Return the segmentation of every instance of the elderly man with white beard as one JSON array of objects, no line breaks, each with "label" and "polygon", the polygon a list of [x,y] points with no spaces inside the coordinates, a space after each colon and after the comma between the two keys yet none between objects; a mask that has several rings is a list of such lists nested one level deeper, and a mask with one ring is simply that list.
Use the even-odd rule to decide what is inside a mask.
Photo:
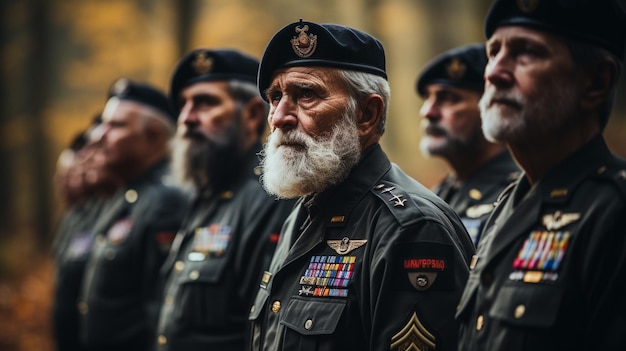
[{"label": "elderly man with white beard", "polygon": [[300,21],[288,25],[276,33],[267,46],[259,68],[258,89],[271,106],[268,118],[271,133],[264,149],[262,182],[268,192],[280,198],[300,198],[283,228],[280,241],[269,268],[260,281],[260,289],[251,310],[251,350],[456,350],[458,326],[453,317],[468,271],[468,263],[473,251],[473,245],[459,218],[446,203],[390,162],[378,143],[384,131],[389,93],[383,45],[370,35],[349,27]]}]

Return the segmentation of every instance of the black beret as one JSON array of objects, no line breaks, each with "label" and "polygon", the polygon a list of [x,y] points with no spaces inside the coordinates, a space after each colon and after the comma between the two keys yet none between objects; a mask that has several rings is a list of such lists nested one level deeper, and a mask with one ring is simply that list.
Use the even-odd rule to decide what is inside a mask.
[{"label": "black beret", "polygon": [[273,74],[277,69],[285,67],[319,66],[339,68],[375,74],[387,79],[385,64],[385,55],[383,46],[380,41],[368,34],[349,27],[333,24],[318,24],[299,20],[284,27],[275,34],[267,45],[260,64],[258,80],[258,87],[262,96],[269,85]]},{"label": "black beret", "polygon": [[441,54],[429,62],[422,71],[417,80],[416,87],[417,91],[420,96],[425,96],[427,85],[437,83],[474,90],[481,92],[484,90],[484,72],[487,60],[484,44],[472,44],[449,50]]},{"label": "black beret", "polygon": [[124,78],[120,78],[112,84],[109,90],[109,98],[115,97],[121,100],[135,101],[152,107],[163,113],[166,117],[176,123],[177,116],[175,116],[170,107],[166,96],[162,91],[148,84],[131,81],[130,79]]},{"label": "black beret", "polygon": [[252,57],[235,50],[226,49],[216,50],[212,50],[202,48],[191,51],[182,57],[174,71],[170,85],[169,99],[176,112],[180,113],[177,103],[178,96],[183,89],[193,84],[200,82],[237,80],[249,82],[255,85],[259,64],[258,60]]},{"label": "black beret", "polygon": [[487,15],[485,26],[485,32],[488,39],[499,26],[514,25],[525,26],[552,33],[595,45],[606,49],[623,61],[626,44],[626,10],[615,0],[495,0]]}]

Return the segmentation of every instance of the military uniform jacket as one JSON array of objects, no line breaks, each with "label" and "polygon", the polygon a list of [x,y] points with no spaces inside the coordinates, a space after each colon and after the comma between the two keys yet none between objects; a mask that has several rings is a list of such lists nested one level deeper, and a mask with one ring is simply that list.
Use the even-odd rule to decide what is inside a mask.
[{"label": "military uniform jacket", "polygon": [[62,351],[80,350],[78,325],[79,317],[77,305],[85,267],[95,234],[93,228],[102,208],[103,200],[94,198],[68,209],[61,222],[53,245],[55,262],[56,275],[55,280],[52,312],[53,332],[57,350]]},{"label": "military uniform jacket", "polygon": [[500,193],[519,176],[520,172],[508,151],[504,150],[480,168],[460,186],[456,185],[457,181],[451,174],[441,184],[434,189],[435,193],[449,203],[461,218],[461,219],[476,246],[485,222],[494,208],[494,204]]},{"label": "military uniform jacket", "polygon": [[513,189],[508,191],[488,222],[477,251],[477,258],[464,291],[457,316],[462,324],[459,350],[508,350],[624,350],[626,343],[626,264],[626,161],[611,155],[602,137],[597,137],[551,171],[531,187],[525,177],[520,178]]},{"label": "military uniform jacket", "polygon": [[[378,144],[365,151],[364,156],[345,181],[310,200],[301,199],[285,224],[281,238],[268,272],[264,274],[250,317],[252,324],[251,349],[255,351],[300,350],[456,350],[458,329],[454,314],[468,271],[468,264],[474,246],[455,212],[437,196],[390,163]],[[308,218],[301,227],[302,218]]]},{"label": "military uniform jacket", "polygon": [[267,268],[276,245],[282,224],[293,207],[295,201],[279,201],[269,196],[263,189],[257,175],[252,172],[258,163],[256,152],[260,149],[260,144],[253,147],[246,159],[245,173],[233,176],[231,186],[223,191],[200,195],[195,201],[183,227],[178,234],[162,273],[167,276],[156,339],[157,350],[183,350],[187,351],[200,350],[242,350],[245,344],[247,316],[262,273]]},{"label": "military uniform jacket", "polygon": [[81,316],[81,339],[87,349],[128,350],[146,350],[151,340],[157,315],[158,301],[158,272],[169,250],[172,241],[185,213],[188,200],[179,189],[165,185],[163,180],[167,175],[167,165],[164,161],[149,171],[140,178],[114,194],[107,204],[95,227],[97,234],[86,269],[79,305]]}]

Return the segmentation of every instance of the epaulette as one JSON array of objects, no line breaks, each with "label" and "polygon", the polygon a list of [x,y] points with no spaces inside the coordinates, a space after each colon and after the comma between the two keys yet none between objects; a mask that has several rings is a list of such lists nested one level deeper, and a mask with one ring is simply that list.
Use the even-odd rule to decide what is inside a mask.
[{"label": "epaulette", "polygon": [[385,181],[379,181],[371,190],[372,193],[382,200],[399,223],[405,223],[415,216],[413,212],[404,210],[410,206],[414,206],[414,203],[409,194],[403,189],[395,184]]},{"label": "epaulette", "polygon": [[599,168],[596,173],[599,179],[602,179],[611,183],[615,185],[622,197],[626,200],[626,164],[620,163],[615,162],[610,164],[604,165]]}]

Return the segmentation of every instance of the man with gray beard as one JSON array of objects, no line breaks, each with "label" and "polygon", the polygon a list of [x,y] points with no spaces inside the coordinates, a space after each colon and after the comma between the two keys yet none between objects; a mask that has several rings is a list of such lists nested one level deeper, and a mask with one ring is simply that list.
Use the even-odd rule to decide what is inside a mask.
[{"label": "man with gray beard", "polygon": [[430,61],[420,74],[416,83],[417,92],[424,100],[420,112],[422,116],[423,135],[420,142],[420,149],[424,155],[442,157],[452,169],[444,180],[433,189],[435,193],[451,205],[461,218],[475,245],[479,240],[482,227],[493,209],[493,204],[503,189],[519,176],[519,171],[510,154],[504,145],[487,141],[482,133],[480,112],[478,104],[484,88],[483,72],[487,61],[484,44],[472,44],[448,50]]},{"label": "man with gray beard", "polygon": [[485,226],[457,314],[462,325],[459,349],[465,351],[516,350],[623,350],[626,343],[626,235],[626,160],[612,154],[602,137],[615,97],[626,46],[626,12],[623,4],[612,0],[582,1],[529,1],[495,0],[487,16],[485,27],[488,61],[485,72],[486,90],[480,102],[485,136],[490,140],[505,143],[525,173],[500,196],[499,203]]},{"label": "man with gray beard", "polygon": [[270,104],[269,121],[271,133],[264,151],[262,183],[268,192],[280,198],[299,198],[297,205],[285,223],[277,249],[269,268],[260,281],[260,288],[250,312],[251,328],[251,350],[456,350],[458,327],[453,317],[460,293],[468,273],[468,263],[473,251],[473,245],[459,218],[448,205],[389,161],[378,142],[384,131],[389,90],[385,68],[385,54],[381,43],[370,35],[349,27],[300,21],[288,25],[276,33],[267,46],[259,70],[258,80],[259,90]]},{"label": "man with gray beard", "polygon": [[260,139],[264,131],[267,106],[259,96],[255,84],[258,61],[237,51],[197,49],[184,56],[174,71],[170,87],[169,100],[179,115],[177,132],[174,144],[174,171],[180,182],[193,192],[194,199],[184,222],[176,237],[162,271],[165,282],[155,344],[157,350],[240,350],[244,348],[246,319],[254,292],[262,273],[267,266],[276,245],[282,224],[293,206],[289,201],[279,201],[269,196],[263,189],[258,178],[258,153],[261,148]]}]

